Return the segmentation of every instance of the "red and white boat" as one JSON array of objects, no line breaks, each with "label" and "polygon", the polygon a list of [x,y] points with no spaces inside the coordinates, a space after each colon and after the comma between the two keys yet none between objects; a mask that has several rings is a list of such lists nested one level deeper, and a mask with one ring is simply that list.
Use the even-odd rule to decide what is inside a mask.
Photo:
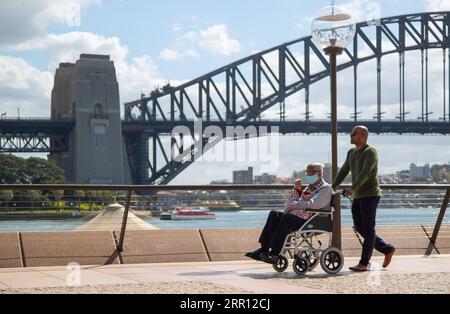
[{"label": "red and white boat", "polygon": [[212,212],[210,212],[208,208],[204,208],[200,207],[196,208],[185,207],[181,207],[169,212],[161,215],[160,219],[183,220],[202,220],[215,219],[216,215]]}]

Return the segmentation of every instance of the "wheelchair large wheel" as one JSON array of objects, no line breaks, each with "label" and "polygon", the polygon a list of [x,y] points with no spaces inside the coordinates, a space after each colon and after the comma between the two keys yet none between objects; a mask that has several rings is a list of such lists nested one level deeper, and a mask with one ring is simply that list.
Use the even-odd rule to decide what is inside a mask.
[{"label": "wheelchair large wheel", "polygon": [[344,258],[340,250],[335,247],[330,247],[325,250],[322,253],[320,257],[320,261],[322,269],[329,274],[335,274],[339,272],[342,268],[344,263]]},{"label": "wheelchair large wheel", "polygon": [[295,255],[294,258],[293,265],[293,269],[296,274],[300,275],[304,275],[309,269],[309,261],[307,258],[299,256],[300,255]]},{"label": "wheelchair large wheel", "polygon": [[320,260],[317,253],[309,253],[305,251],[302,251],[300,255],[300,256],[305,258],[308,260],[309,264],[308,272],[309,271],[311,271],[319,264]]},{"label": "wheelchair large wheel", "polygon": [[287,269],[288,265],[288,259],[284,256],[279,256],[279,258],[276,264],[273,265],[274,270],[281,273],[282,272],[283,272]]}]

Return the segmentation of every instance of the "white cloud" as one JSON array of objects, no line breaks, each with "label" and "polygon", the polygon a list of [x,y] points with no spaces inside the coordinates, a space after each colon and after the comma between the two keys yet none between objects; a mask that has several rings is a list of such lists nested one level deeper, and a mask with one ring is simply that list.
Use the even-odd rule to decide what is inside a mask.
[{"label": "white cloud", "polygon": [[[147,94],[155,85],[162,85],[166,80],[161,79],[156,65],[150,56],[144,55],[129,59],[129,48],[117,37],[107,37],[88,32],[71,32],[60,34],[47,34],[47,27],[53,23],[62,23],[75,27],[81,20],[81,9],[93,4],[100,4],[101,0],[6,0],[1,0],[0,8],[0,49],[12,51],[44,51],[50,61],[47,71],[41,71],[21,59],[4,56],[0,56],[2,62],[0,78],[1,98],[2,109],[9,103],[13,107],[30,103],[32,110],[29,115],[37,115],[46,116],[50,106],[50,98],[54,72],[60,62],[75,62],[81,53],[104,54],[109,55],[115,64],[117,76],[119,81],[121,102],[132,100],[138,98],[141,90]],[[193,51],[186,51],[190,55],[194,55]],[[14,104],[15,100],[20,100],[20,104]]]},{"label": "white cloud", "polygon": [[[156,86],[160,86],[164,85],[166,81],[160,76],[158,68],[151,57],[145,55],[143,56],[132,58],[132,62],[126,62],[125,60],[117,62],[115,60],[116,69],[120,90],[121,103],[136,100],[139,96],[140,91],[147,94]],[[173,81],[171,85],[176,85],[180,82]]]},{"label": "white cloud", "polygon": [[181,36],[179,36],[171,46],[163,49],[160,53],[160,58],[167,61],[175,61],[187,57],[194,58],[198,58],[200,57],[197,50],[202,50],[214,55],[225,56],[230,56],[241,51],[241,45],[238,40],[231,37],[225,24],[211,26],[199,31],[190,31],[185,33]]},{"label": "white cloud", "polygon": [[[161,85],[165,82],[160,76],[158,68],[150,56],[144,55],[128,60],[129,50],[117,37],[106,37],[96,34],[84,32],[72,32],[61,34],[50,34],[44,38],[33,39],[17,45],[15,45],[16,50],[44,50],[50,59],[49,71],[40,71],[29,66],[24,66],[11,68],[7,71],[2,71],[0,85],[4,87],[4,82],[9,82],[9,84],[26,84],[27,80],[41,80],[42,76],[47,78],[45,86],[33,87],[40,91],[45,91],[46,98],[41,104],[45,107],[50,107],[50,95],[53,84],[53,74],[55,70],[61,62],[75,62],[82,53],[103,54],[109,55],[115,64],[117,76],[119,82],[120,90],[121,103],[135,99],[139,97],[141,91],[148,93],[154,86]],[[18,98],[23,95],[23,91],[19,89],[10,89],[11,96]],[[33,115],[43,112],[38,110]],[[19,60],[12,64],[20,64]],[[24,79],[19,81],[19,77]]]},{"label": "white cloud", "polygon": [[172,27],[172,31],[174,32],[178,32],[182,30],[182,28],[180,24],[173,24]]},{"label": "white cloud", "polygon": [[200,18],[200,17],[196,15],[192,15],[184,14],[179,16],[180,19],[183,20],[190,22],[195,22],[199,20]]},{"label": "white cloud", "polygon": [[38,70],[21,58],[17,58],[8,56],[0,56],[0,103],[2,113],[6,112],[10,115],[17,116],[17,108],[21,107],[21,114],[29,116],[40,116],[49,115],[50,107],[49,101],[53,82],[53,76],[50,72]]},{"label": "white cloud", "polygon": [[200,39],[199,36],[198,32],[194,31],[189,31],[184,34],[176,39],[175,43],[175,47],[181,48],[185,46],[193,45],[197,44]]},{"label": "white cloud", "polygon": [[431,12],[443,11],[447,11],[450,10],[450,1],[446,0],[425,0],[424,3],[426,11]]},{"label": "white cloud", "polygon": [[381,18],[381,6],[378,1],[368,0],[354,0],[343,3],[338,5],[346,11],[351,13],[356,22],[372,21],[372,20]]},{"label": "white cloud", "polygon": [[204,19],[200,19],[200,17],[195,15],[179,15],[176,23],[172,24],[171,31],[175,33],[180,32],[187,29],[193,29],[200,28],[202,24],[206,23]]},{"label": "white cloud", "polygon": [[192,49],[188,49],[186,50],[184,55],[189,57],[198,58],[200,57],[196,50]]},{"label": "white cloud", "polygon": [[100,3],[100,0],[35,0],[31,1],[27,0],[2,0],[0,3],[0,47],[4,47],[11,44],[15,44],[38,37],[45,36],[48,25],[55,23],[63,23],[70,26],[79,26],[81,19],[81,9],[90,5]]},{"label": "white cloud", "polygon": [[128,48],[120,42],[120,39],[116,37],[106,37],[92,33],[86,32],[68,32],[70,33],[56,34],[49,34],[45,37],[32,39],[9,47],[12,49],[17,51],[36,50],[44,50],[48,53],[49,57],[52,62],[49,67],[52,72],[60,62],[66,62],[70,60],[76,60],[81,53],[89,53],[106,54],[110,55],[113,60],[121,61],[125,59],[129,52]]},{"label": "white cloud", "polygon": [[199,58],[199,54],[194,50],[192,49],[188,49],[183,53],[180,52],[174,49],[168,48],[164,48],[160,53],[159,57],[164,60],[169,61],[173,61],[178,60],[185,57]]},{"label": "white cloud", "polygon": [[236,53],[240,52],[241,48],[239,41],[230,37],[227,28],[225,24],[215,25],[210,27],[205,30],[200,30],[200,37],[199,46],[203,49],[213,54],[225,56],[229,56]]},{"label": "white cloud", "polygon": [[307,33],[305,34],[309,34],[311,29],[311,24],[312,22],[314,17],[312,16],[307,16],[305,17],[297,17],[297,27],[303,30],[306,30]]},{"label": "white cloud", "polygon": [[160,58],[167,61],[178,60],[181,56],[176,50],[168,48],[165,48],[160,54]]}]

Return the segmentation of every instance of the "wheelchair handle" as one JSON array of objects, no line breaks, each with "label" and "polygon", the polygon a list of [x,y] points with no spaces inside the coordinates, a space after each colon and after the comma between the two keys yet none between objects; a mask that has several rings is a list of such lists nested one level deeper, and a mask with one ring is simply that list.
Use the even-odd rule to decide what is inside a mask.
[{"label": "wheelchair handle", "polygon": [[345,194],[345,189],[343,189],[340,194],[352,202],[353,202],[353,198],[352,198],[349,196]]}]

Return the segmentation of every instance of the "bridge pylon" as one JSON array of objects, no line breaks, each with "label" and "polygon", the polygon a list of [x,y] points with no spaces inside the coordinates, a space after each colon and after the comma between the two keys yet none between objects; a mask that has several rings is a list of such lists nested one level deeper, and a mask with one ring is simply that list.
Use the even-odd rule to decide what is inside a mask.
[{"label": "bridge pylon", "polygon": [[113,61],[106,55],[81,54],[76,63],[61,63],[56,71],[51,102],[51,119],[64,118],[71,118],[75,119],[75,124],[69,136],[68,145],[68,150],[63,152],[50,153],[49,158],[55,160],[65,171],[66,179],[70,182],[82,184],[126,184],[131,183],[127,158],[122,135],[120,112],[119,87]]}]

